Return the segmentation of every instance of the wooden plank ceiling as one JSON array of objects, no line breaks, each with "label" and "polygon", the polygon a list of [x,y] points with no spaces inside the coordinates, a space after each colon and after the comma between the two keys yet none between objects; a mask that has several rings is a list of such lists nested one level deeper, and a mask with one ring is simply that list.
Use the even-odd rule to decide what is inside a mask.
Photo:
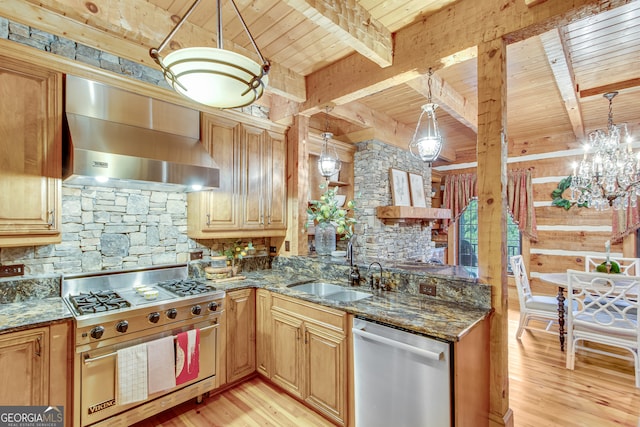
[{"label": "wooden plank ceiling", "polygon": [[[640,133],[640,1],[633,2],[509,45],[507,50],[508,66],[508,120],[507,133],[511,147],[529,143],[530,153],[537,151],[535,141],[562,141],[561,149],[577,146],[591,130],[606,126],[608,105],[601,94],[618,89],[621,94],[614,100],[614,119],[616,123],[627,122]],[[327,126],[324,104],[313,106],[308,98],[309,82],[305,78],[338,63],[348,64],[350,56],[359,55],[374,63],[376,71],[394,65],[395,34],[455,5],[455,0],[235,0],[262,53],[273,63],[268,94],[261,102],[270,103],[277,120],[287,122],[289,113],[302,110],[311,115],[310,125],[321,131]],[[192,0],[116,0],[106,1],[50,0],[5,1],[0,7],[1,16],[70,38],[132,60],[154,66],[147,54],[149,48],[158,46],[178,20],[192,4]],[[350,136],[370,130],[399,146],[407,146],[428,93],[427,69],[420,69],[396,79],[387,79],[384,85],[344,97],[329,109],[329,129],[339,138],[350,141]],[[447,143],[440,164],[474,161],[477,125],[477,77],[475,49],[458,53],[451,65],[434,64],[436,71],[432,79],[432,97],[439,105],[438,118]],[[188,22],[181,28],[163,54],[175,48],[201,45],[215,46],[216,37],[215,0],[202,0]],[[250,43],[229,2],[222,0],[224,47],[255,57]],[[528,0],[530,6],[539,2]]]}]

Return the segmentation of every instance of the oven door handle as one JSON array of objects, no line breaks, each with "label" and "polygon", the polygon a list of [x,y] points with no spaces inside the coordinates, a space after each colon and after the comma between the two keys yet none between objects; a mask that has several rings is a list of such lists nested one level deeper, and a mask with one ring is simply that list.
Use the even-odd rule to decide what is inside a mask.
[{"label": "oven door handle", "polygon": [[[112,352],[110,353],[106,353],[106,354],[91,358],[89,357],[85,357],[82,361],[86,364],[100,360],[105,358],[112,357],[117,355],[117,352]],[[215,328],[219,327],[220,325],[221,324],[217,323],[216,324],[200,328],[200,331],[204,331]],[[174,335],[174,339],[175,341],[175,337]]]}]

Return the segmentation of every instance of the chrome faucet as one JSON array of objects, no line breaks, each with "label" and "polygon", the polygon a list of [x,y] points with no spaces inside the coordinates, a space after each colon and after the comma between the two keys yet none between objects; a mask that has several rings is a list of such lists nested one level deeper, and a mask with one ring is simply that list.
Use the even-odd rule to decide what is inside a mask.
[{"label": "chrome faucet", "polygon": [[380,269],[380,276],[376,282],[374,278],[373,274],[370,274],[370,283],[371,289],[380,289],[384,290],[385,288],[383,276],[383,269],[380,263],[378,262],[372,262],[369,266],[367,272],[370,273],[371,269],[371,267],[377,264]]}]

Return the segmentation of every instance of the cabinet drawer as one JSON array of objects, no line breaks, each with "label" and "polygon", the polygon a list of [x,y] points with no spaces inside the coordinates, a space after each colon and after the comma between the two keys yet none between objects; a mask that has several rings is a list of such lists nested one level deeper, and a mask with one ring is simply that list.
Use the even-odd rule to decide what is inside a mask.
[{"label": "cabinet drawer", "polygon": [[279,311],[294,315],[310,323],[314,323],[339,332],[345,333],[347,326],[347,314],[341,311],[309,302],[274,293],[272,296],[272,310]]}]

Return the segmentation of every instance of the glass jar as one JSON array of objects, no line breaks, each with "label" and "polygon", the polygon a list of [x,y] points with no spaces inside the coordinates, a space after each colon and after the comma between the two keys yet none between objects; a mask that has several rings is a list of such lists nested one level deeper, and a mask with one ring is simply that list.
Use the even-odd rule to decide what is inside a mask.
[{"label": "glass jar", "polygon": [[329,222],[321,222],[316,225],[315,232],[315,243],[316,253],[320,256],[328,256],[332,252],[336,250],[336,229],[334,225]]}]

